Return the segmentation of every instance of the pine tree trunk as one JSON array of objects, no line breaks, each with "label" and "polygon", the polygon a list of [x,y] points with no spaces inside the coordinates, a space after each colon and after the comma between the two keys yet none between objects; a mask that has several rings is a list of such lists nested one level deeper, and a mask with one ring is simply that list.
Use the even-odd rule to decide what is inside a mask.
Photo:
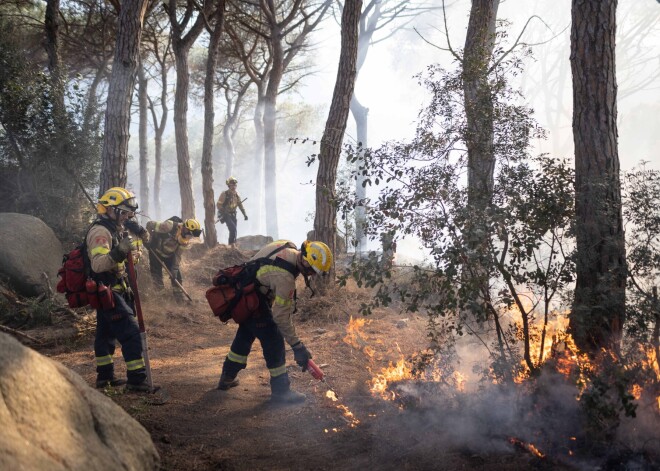
[{"label": "pine tree trunk", "polygon": [[181,203],[181,210],[182,218],[195,218],[195,207],[193,195],[193,188],[192,173],[190,161],[187,125],[188,97],[189,85],[189,68],[188,64],[189,52],[188,48],[177,47],[175,40],[176,75],[177,79],[176,86],[174,106],[174,122],[177,157],[177,166]]},{"label": "pine tree trunk", "polygon": [[[316,211],[314,225],[315,237],[324,242],[329,246],[334,255],[336,251],[336,220],[335,189],[338,163],[341,155],[342,144],[355,85],[358,36],[358,26],[362,4],[362,0],[346,0],[342,15],[341,49],[336,83],[334,88],[333,97],[320,147],[319,164],[316,185]],[[327,280],[331,282],[334,277],[334,265]]]},{"label": "pine tree trunk", "polygon": [[104,130],[105,130],[102,154],[102,166],[100,178],[100,194],[112,186],[126,186],[127,180],[126,170],[132,96],[139,57],[139,47],[144,17],[149,2],[145,0],[125,0],[122,4],[120,15],[113,66],[109,84]]},{"label": "pine tree trunk", "polygon": [[215,224],[215,200],[213,186],[213,168],[212,161],[214,118],[215,114],[214,107],[214,79],[220,40],[223,30],[225,0],[217,0],[214,29],[209,41],[204,93],[204,103],[205,115],[201,170],[202,175],[203,198],[205,213],[205,244],[209,247],[217,246],[217,234]]},{"label": "pine tree trunk", "polygon": [[615,55],[616,9],[618,0],[573,0],[572,12],[571,51],[570,58],[573,76],[573,125],[576,173],[576,188],[577,274],[574,303],[569,326],[578,347],[588,353],[597,354],[601,348],[618,350],[625,316],[625,249],[621,207],[620,167],[618,154]]},{"label": "pine tree trunk", "polygon": [[[367,239],[365,231],[366,215],[365,207],[362,203],[366,201],[366,186],[363,185],[365,178],[359,174],[356,178],[356,197],[358,204],[355,210],[356,232],[355,236],[357,245],[356,250],[363,251],[367,250]],[[351,103],[351,109],[356,125],[357,138],[363,149],[368,146],[367,137],[368,139],[368,115],[369,109],[361,105],[354,94]]]},{"label": "pine tree trunk", "polygon": [[469,258],[463,268],[463,279],[469,298],[474,301],[471,314],[478,320],[484,321],[488,312],[485,305],[486,298],[490,288],[488,272],[489,257],[488,250],[491,235],[487,224],[482,224],[485,220],[485,211],[493,197],[495,158],[493,145],[494,137],[494,112],[488,73],[494,47],[496,22],[499,0],[473,0],[469,20],[463,59],[463,82],[464,102],[467,126],[465,136],[468,160],[467,166],[468,176],[468,206],[471,213],[475,216],[465,229]]},{"label": "pine tree trunk", "polygon": [[276,115],[277,97],[283,74],[283,58],[282,41],[280,37],[280,32],[277,26],[273,26],[270,33],[272,40],[272,67],[264,99],[264,113],[263,117],[264,131],[264,155],[265,189],[266,233],[274,239],[278,239],[277,189],[276,145],[275,141],[276,131]]},{"label": "pine tree trunk", "polygon": [[148,114],[148,105],[147,92],[148,80],[141,62],[138,69],[138,93],[139,115],[139,161],[140,183],[140,196],[139,200],[142,211],[149,215],[149,190],[148,167],[148,138],[147,134]]}]

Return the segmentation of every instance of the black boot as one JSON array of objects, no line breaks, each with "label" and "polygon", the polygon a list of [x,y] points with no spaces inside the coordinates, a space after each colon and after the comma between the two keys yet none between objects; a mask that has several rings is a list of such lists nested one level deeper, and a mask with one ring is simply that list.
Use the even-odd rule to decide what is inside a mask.
[{"label": "black boot", "polygon": [[125,379],[117,378],[113,376],[111,379],[101,379],[97,378],[96,383],[95,385],[97,389],[102,389],[109,386],[115,387],[127,384]]},{"label": "black boot", "polygon": [[271,377],[270,383],[271,385],[271,401],[275,403],[286,404],[291,404],[304,402],[307,397],[303,394],[290,389],[290,381],[287,373],[275,377]]},{"label": "black boot", "polygon": [[217,388],[217,389],[222,390],[227,390],[231,388],[235,387],[239,385],[239,380],[234,377],[234,378],[231,377],[223,373],[220,378]]},{"label": "black boot", "polygon": [[289,390],[282,392],[272,392],[271,397],[271,401],[276,403],[291,404],[300,403],[305,402],[306,398],[305,394],[289,389]]}]

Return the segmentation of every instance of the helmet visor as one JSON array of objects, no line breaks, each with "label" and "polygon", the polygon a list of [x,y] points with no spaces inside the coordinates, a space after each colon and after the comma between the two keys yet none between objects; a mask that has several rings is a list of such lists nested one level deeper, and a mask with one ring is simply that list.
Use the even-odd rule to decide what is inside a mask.
[{"label": "helmet visor", "polygon": [[201,229],[195,229],[190,231],[194,237],[199,237],[201,234]]},{"label": "helmet visor", "polygon": [[118,205],[116,207],[121,210],[132,212],[136,212],[138,208],[138,204],[136,199],[134,196],[123,201]]}]

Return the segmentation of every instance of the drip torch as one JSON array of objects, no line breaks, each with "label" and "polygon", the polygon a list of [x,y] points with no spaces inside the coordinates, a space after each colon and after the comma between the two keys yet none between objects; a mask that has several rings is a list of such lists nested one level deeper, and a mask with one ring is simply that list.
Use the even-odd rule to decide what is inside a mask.
[{"label": "drip torch", "polygon": [[337,398],[338,396],[335,390],[327,381],[324,373],[318,365],[314,361],[310,359],[308,362],[308,370],[314,379],[318,380],[324,383],[330,392],[331,391]]}]

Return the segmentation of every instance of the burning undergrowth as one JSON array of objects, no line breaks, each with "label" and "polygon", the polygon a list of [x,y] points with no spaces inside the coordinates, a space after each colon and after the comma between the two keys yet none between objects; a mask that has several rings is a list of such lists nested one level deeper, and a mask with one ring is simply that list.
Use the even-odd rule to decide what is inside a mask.
[{"label": "burning undergrowth", "polygon": [[[371,340],[361,328],[370,321],[362,319],[351,319],[344,342],[362,351],[370,361],[371,379],[368,386],[373,396],[393,406],[393,413],[379,415],[375,420],[383,430],[395,430],[402,446],[413,443],[417,450],[455,449],[477,454],[527,453],[531,459],[550,466],[584,469],[655,469],[660,463],[660,432],[657,426],[660,416],[660,407],[657,396],[657,360],[651,355],[643,356],[634,368],[621,368],[609,354],[593,362],[578,353],[567,334],[554,336],[550,355],[533,375],[521,376],[512,381],[498,381],[491,375],[480,376],[473,371],[461,372],[475,358],[480,357],[474,345],[453,344],[441,351],[426,351],[404,356],[384,367],[376,366],[374,348],[378,340]],[[643,386],[628,378],[636,367],[634,378],[641,378],[640,370],[654,377]]]}]

